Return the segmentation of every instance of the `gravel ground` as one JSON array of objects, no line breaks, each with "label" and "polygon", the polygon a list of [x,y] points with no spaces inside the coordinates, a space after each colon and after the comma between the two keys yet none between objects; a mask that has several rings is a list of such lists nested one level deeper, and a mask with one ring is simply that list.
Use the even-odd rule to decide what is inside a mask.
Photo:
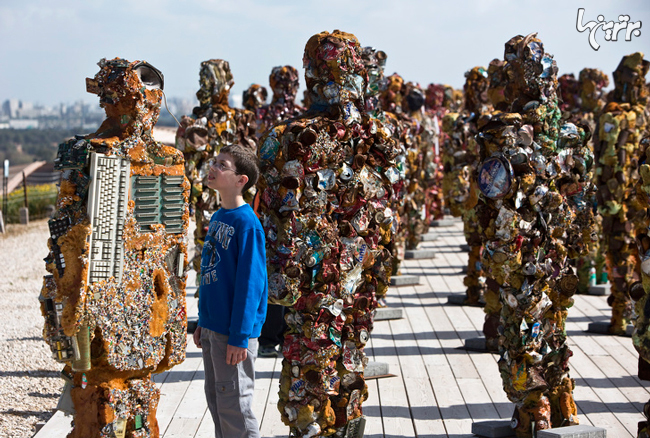
[{"label": "gravel ground", "polygon": [[58,375],[63,366],[52,359],[49,348],[42,338],[43,321],[38,300],[43,278],[47,273],[43,259],[47,254],[47,241],[49,233],[46,219],[32,222],[27,226],[9,224],[6,234],[0,234],[0,303],[0,347],[0,437],[23,438],[33,436],[36,423],[47,421],[53,414],[63,387],[63,381]]}]

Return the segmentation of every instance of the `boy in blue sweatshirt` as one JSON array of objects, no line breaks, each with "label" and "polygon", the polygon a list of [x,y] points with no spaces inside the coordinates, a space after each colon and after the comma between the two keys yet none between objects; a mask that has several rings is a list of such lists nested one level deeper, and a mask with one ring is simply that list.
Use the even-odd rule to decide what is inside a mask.
[{"label": "boy in blue sweatshirt", "polygon": [[258,339],[265,319],[268,290],[264,231],[252,208],[244,200],[242,194],[257,182],[259,174],[256,155],[251,150],[238,145],[230,145],[223,148],[210,164],[207,186],[218,191],[222,200],[221,208],[213,214],[204,243],[201,262],[198,326],[194,334],[194,342],[202,351],[205,369],[205,389],[207,401],[215,426],[215,437],[259,437],[259,426],[252,410],[252,400],[254,389],[254,364],[258,347]]}]

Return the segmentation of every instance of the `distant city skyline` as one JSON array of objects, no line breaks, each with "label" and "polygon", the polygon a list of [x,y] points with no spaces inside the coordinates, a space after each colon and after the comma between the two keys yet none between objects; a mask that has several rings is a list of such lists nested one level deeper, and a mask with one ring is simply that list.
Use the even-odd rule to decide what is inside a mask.
[{"label": "distant city skyline", "polygon": [[[399,73],[405,80],[417,82],[424,86],[430,83],[445,83],[460,89],[464,82],[464,72],[477,65],[487,66],[493,58],[502,59],[504,43],[513,36],[537,32],[547,51],[555,56],[560,74],[571,73],[577,76],[582,67],[598,68],[610,75],[624,55],[641,50],[650,59],[650,2],[646,0],[536,1],[495,0],[435,1],[342,0],[293,2],[288,0],[265,2],[258,0],[219,1],[127,0],[65,1],[28,0],[23,2],[3,2],[0,6],[0,102],[15,99],[47,106],[83,101],[98,106],[97,98],[85,92],[85,78],[95,76],[99,59],[119,56],[131,60],[147,60],[165,74],[165,91],[168,97],[194,99],[197,88],[200,61],[218,57],[229,61],[236,80],[230,98],[239,105],[243,90],[254,82],[268,87],[268,76],[273,66],[290,64],[297,68],[301,76],[300,101],[304,84],[302,54],[309,36],[321,31],[338,29],[355,34],[363,46],[372,46],[388,53],[386,74]],[[606,41],[599,14],[605,22],[627,21],[646,24],[630,34],[631,41],[625,41],[626,30],[620,31],[618,41]],[[578,32],[578,8],[584,8],[582,26],[592,22],[594,37],[600,46],[597,52],[589,43],[590,29]]]}]

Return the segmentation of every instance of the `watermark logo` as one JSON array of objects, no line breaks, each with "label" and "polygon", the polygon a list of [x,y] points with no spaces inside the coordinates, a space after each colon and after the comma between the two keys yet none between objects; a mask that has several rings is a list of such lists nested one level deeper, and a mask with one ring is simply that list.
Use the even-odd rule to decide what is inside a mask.
[{"label": "watermark logo", "polygon": [[589,21],[583,24],[585,8],[578,8],[576,27],[577,31],[581,33],[589,29],[589,43],[593,50],[598,51],[600,46],[596,38],[597,31],[600,29],[604,32],[604,41],[618,41],[619,33],[625,29],[625,41],[631,41],[632,36],[639,37],[641,34],[642,21],[632,22],[629,15],[618,15],[618,21],[605,21],[604,15],[598,15],[597,21]]}]

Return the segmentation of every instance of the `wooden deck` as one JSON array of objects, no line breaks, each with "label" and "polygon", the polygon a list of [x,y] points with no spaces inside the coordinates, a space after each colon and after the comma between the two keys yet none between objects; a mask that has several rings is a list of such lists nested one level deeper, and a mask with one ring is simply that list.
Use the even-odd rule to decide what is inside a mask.
[{"label": "wooden deck", "polygon": [[[421,285],[390,289],[389,306],[403,308],[405,317],[399,320],[377,321],[366,352],[371,360],[387,362],[394,377],[368,381],[370,398],[363,405],[367,420],[365,437],[471,437],[472,422],[510,418],[513,408],[502,390],[496,355],[467,351],[461,348],[465,339],[480,336],[483,319],[483,309],[448,305],[447,297],[464,291],[462,270],[468,256],[459,249],[464,240],[461,221],[456,221],[454,226],[430,229],[439,239],[422,243],[422,248],[435,248],[437,258],[425,260],[408,260],[403,263],[403,274],[420,275]],[[642,407],[650,398],[649,385],[636,377],[638,356],[630,338],[590,334],[585,331],[589,322],[609,320],[610,311],[605,297],[578,295],[575,306],[568,313],[567,332],[574,355],[570,360],[571,374],[576,381],[575,398],[578,406],[580,423],[605,427],[610,438],[636,437],[637,422],[643,420]],[[172,370],[155,377],[162,394],[158,410],[161,436],[165,438],[213,438],[213,425],[204,396],[204,375],[200,350],[188,339],[187,360]],[[266,437],[287,437],[289,428],[282,424],[276,405],[281,359],[259,358],[256,363],[255,411],[261,423],[261,436]],[[40,438],[64,437],[69,428],[69,419],[57,414],[36,436]],[[196,313],[196,302],[190,289],[188,295],[189,314]]]}]

